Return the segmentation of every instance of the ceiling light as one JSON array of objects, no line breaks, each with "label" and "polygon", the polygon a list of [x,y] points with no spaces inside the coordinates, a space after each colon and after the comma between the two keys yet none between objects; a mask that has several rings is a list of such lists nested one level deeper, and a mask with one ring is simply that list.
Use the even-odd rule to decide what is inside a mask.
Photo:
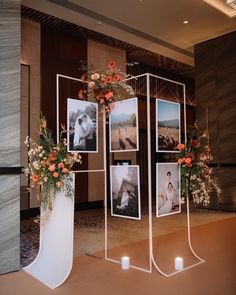
[{"label": "ceiling light", "polygon": [[98,21],[97,24],[100,25],[103,23],[100,21]]},{"label": "ceiling light", "polygon": [[233,9],[236,10],[236,0],[226,0],[226,4]]},{"label": "ceiling light", "polygon": [[182,24],[186,24],[190,23],[186,20],[182,22],[184,23]]}]

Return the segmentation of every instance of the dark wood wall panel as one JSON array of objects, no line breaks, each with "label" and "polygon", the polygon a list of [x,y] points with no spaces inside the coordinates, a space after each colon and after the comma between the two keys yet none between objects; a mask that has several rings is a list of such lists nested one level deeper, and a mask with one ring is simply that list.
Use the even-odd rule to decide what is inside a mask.
[{"label": "dark wood wall panel", "polygon": [[[50,29],[46,26],[42,26],[41,33],[41,109],[48,122],[49,128],[51,128],[53,133],[53,137],[56,138],[56,73],[79,78],[82,76],[79,68],[81,60],[87,60],[87,40],[85,39],[76,37],[70,34]],[[67,112],[66,105],[68,97],[77,98],[78,96],[78,92],[81,87],[80,83],[71,81],[64,79],[60,79],[60,108],[59,112],[60,116],[60,123],[66,124],[66,114]],[[84,203],[88,201],[88,179],[87,174],[82,173],[76,176],[76,186],[75,190],[76,202]],[[83,164],[76,168],[83,169],[87,169],[88,164],[87,155],[83,153]],[[82,183],[82,186],[78,185]]]},{"label": "dark wood wall panel", "polygon": [[196,45],[195,50],[195,59],[196,73],[195,78],[197,111],[196,114],[201,128],[208,128],[210,137],[210,144],[212,148],[215,163],[218,167],[217,171],[222,187],[222,195],[220,199],[215,199],[211,206],[215,208],[221,208],[229,210],[236,210],[236,184],[234,177],[236,170],[236,80],[236,31],[212,40]]}]

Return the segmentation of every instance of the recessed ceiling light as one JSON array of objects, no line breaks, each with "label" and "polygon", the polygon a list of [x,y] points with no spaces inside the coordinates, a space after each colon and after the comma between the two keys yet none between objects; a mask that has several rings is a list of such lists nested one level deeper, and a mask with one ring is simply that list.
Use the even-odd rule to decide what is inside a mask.
[{"label": "recessed ceiling light", "polygon": [[188,24],[189,23],[186,19],[185,21],[184,19],[183,24]]}]

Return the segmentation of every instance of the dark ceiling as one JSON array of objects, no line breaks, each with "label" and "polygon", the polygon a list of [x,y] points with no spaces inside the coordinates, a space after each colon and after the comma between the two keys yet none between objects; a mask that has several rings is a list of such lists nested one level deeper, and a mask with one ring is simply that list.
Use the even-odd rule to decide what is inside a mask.
[{"label": "dark ceiling", "polygon": [[117,48],[121,49],[126,51],[127,56],[127,60],[130,62],[135,61],[144,64],[159,68],[163,70],[189,78],[194,78],[194,67],[190,66],[166,57],[158,54],[136,46],[132,45],[128,43],[83,27],[41,12],[35,10],[24,6],[22,6],[21,11],[22,17],[28,18],[32,20],[36,21],[51,28],[51,29],[63,31],[74,35],[80,37],[93,40]]}]

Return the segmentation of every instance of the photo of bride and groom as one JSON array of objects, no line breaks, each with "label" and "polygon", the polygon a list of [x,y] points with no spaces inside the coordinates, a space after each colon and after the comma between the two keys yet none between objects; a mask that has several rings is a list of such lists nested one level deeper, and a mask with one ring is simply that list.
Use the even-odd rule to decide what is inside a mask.
[{"label": "photo of bride and groom", "polygon": [[139,167],[136,165],[132,165],[126,166],[122,165],[110,166],[111,188],[111,215],[113,216],[134,219],[141,219],[140,191],[139,186]]},{"label": "photo of bride and groom", "polygon": [[157,186],[156,205],[157,203],[156,210],[156,217],[160,217],[169,215],[179,213],[181,212],[180,191],[180,172],[179,165],[175,163],[157,163],[156,169],[157,171]]}]

